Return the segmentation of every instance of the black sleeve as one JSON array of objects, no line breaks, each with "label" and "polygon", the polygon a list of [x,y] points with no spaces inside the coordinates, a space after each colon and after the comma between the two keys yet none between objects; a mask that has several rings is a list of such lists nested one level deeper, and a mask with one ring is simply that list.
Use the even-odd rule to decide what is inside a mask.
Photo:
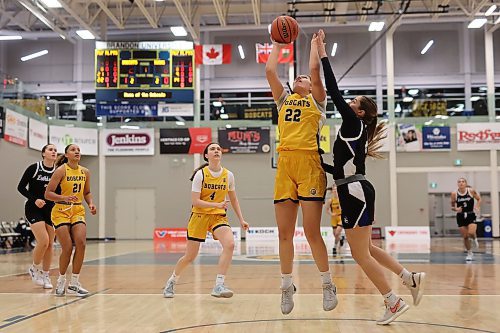
[{"label": "black sleeve", "polygon": [[36,171],[36,164],[31,164],[25,171],[18,185],[17,190],[25,197],[30,201],[34,201],[37,199],[28,191],[27,187],[31,178],[32,178]]},{"label": "black sleeve", "polygon": [[334,104],[340,113],[342,117],[343,121],[341,128],[342,134],[348,137],[354,137],[358,136],[361,129],[361,123],[354,112],[351,108],[345,101],[339,90],[336,80],[335,76],[331,67],[328,57],[321,58],[325,81],[326,87],[329,94]]}]

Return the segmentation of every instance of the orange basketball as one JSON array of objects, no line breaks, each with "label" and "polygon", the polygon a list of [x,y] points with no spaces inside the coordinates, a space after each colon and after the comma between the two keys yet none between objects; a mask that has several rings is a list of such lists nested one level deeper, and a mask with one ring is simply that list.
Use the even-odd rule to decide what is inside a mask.
[{"label": "orange basketball", "polygon": [[289,16],[280,16],[273,20],[271,27],[271,35],[272,39],[278,43],[287,44],[291,43],[297,38],[299,30],[299,26],[296,20]]}]

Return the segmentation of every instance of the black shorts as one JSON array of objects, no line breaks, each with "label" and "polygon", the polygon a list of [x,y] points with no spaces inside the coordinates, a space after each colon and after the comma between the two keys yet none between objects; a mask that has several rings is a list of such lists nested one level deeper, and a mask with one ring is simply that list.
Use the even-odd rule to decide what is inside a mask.
[{"label": "black shorts", "polygon": [[458,227],[466,227],[470,224],[475,223],[476,217],[475,213],[473,212],[469,212],[465,213],[457,213],[457,217],[456,215]]},{"label": "black shorts", "polygon": [[372,184],[366,180],[362,180],[354,182],[340,185],[337,189],[340,205],[342,212],[342,224],[343,228],[348,229],[359,227],[372,225],[374,221],[375,201],[375,190]]},{"label": "black shorts", "polygon": [[47,203],[44,207],[40,208],[37,207],[34,202],[28,201],[25,205],[25,215],[27,222],[31,224],[43,221],[49,226],[53,226],[51,218],[51,212],[53,205],[52,203]]}]

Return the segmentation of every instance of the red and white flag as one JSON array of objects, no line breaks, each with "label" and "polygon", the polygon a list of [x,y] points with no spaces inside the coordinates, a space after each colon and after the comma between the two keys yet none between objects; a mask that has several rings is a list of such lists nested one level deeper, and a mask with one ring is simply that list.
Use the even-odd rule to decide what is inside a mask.
[{"label": "red and white flag", "polygon": [[227,64],[231,63],[231,44],[207,44],[203,45],[196,45],[195,50],[196,64],[213,65]]},{"label": "red and white flag", "polygon": [[[256,63],[266,63],[268,59],[272,49],[272,44],[267,43],[261,44],[256,42]],[[278,63],[291,63],[294,61],[293,46],[293,42],[282,48],[278,59]]]}]

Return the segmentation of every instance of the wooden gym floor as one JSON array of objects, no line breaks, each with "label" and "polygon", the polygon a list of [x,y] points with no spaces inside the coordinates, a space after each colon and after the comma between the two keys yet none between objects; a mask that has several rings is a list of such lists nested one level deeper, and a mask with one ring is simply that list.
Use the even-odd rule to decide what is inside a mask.
[{"label": "wooden gym floor", "polygon": [[[472,263],[465,263],[461,240],[457,238],[432,239],[431,253],[394,253],[409,270],[427,272],[426,292],[420,306],[413,307],[389,326],[377,326],[374,321],[384,312],[382,298],[347,252],[330,258],[332,274],[338,289],[339,306],[329,313],[322,310],[321,285],[319,274],[312,260],[306,244],[296,244],[295,282],[298,288],[293,312],[285,317],[280,311],[280,278],[276,244],[272,242],[252,244],[237,243],[233,263],[225,282],[236,293],[231,299],[216,299],[209,295],[215,281],[218,245],[207,243],[196,261],[181,277],[173,299],[162,298],[162,289],[182,251],[182,245],[173,248],[147,241],[125,241],[88,243],[85,263],[80,279],[84,287],[92,292],[87,298],[67,297],[56,298],[51,291],[46,291],[33,285],[26,271],[31,261],[31,253],[0,254],[0,332],[224,332],[375,332],[500,332],[500,240],[482,240]],[[411,295],[396,276],[387,272],[395,291],[411,305]],[[51,274],[54,287],[56,282],[57,249]]]}]

